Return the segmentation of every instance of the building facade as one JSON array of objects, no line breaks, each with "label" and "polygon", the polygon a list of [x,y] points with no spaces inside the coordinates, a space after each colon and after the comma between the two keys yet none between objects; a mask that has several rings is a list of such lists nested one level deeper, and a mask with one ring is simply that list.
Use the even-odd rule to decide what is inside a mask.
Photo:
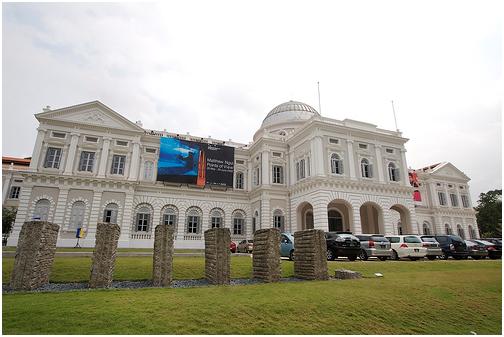
[{"label": "building facade", "polygon": [[[58,246],[74,246],[77,227],[85,229],[87,235],[79,242],[84,246],[93,246],[97,222],[112,222],[121,225],[120,247],[152,247],[154,227],[162,222],[176,225],[176,248],[204,248],[203,231],[216,226],[230,228],[234,242],[251,237],[256,229],[276,227],[289,232],[311,228],[334,231],[349,230],[355,233],[422,233],[424,221],[428,223],[432,232],[441,232],[445,221],[452,226],[459,224],[468,236],[470,228],[478,232],[469,197],[468,178],[450,164],[439,168],[418,172],[424,202],[415,202],[406,160],[405,139],[400,132],[381,129],[375,125],[347,119],[339,120],[323,117],[313,107],[300,102],[290,101],[279,105],[269,112],[249,144],[143,129],[140,122],[134,123],[97,101],[55,110],[46,109],[35,116],[40,123],[29,169],[19,173],[22,177],[17,217],[8,245],[16,245],[23,222],[34,219],[48,220],[60,225]],[[234,147],[234,187],[198,186],[157,181],[157,165],[159,158],[161,136]],[[456,196],[466,195],[469,207],[439,205],[431,194],[439,190],[437,184],[430,189],[431,183],[444,182],[444,178],[465,189]],[[460,175],[445,175],[448,169]]]}]

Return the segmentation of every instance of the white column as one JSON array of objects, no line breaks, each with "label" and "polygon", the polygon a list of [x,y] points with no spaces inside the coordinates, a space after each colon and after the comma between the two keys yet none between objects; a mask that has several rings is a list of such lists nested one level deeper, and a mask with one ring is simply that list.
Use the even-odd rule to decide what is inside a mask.
[{"label": "white column", "polygon": [[382,183],[385,181],[383,169],[383,161],[381,151],[382,146],[380,145],[375,145],[376,160],[379,182],[383,182]]},{"label": "white column", "polygon": [[290,171],[289,178],[289,186],[291,186],[295,184],[296,182],[296,166],[294,160],[294,152],[289,152],[289,156],[288,160],[289,166],[289,173]]},{"label": "white column", "polygon": [[410,186],[409,179],[408,168],[406,158],[406,154],[405,156],[406,150],[404,149],[402,149],[400,150],[401,154],[402,170],[401,170],[402,175],[403,185],[408,186]]},{"label": "white column", "polygon": [[246,191],[250,192],[252,189],[252,179],[253,169],[252,162],[252,158],[249,158],[249,160],[247,164],[247,173],[245,177],[244,175],[244,180],[246,180],[245,187],[246,187]]},{"label": "white column", "polygon": [[355,163],[353,147],[353,140],[346,140],[347,144],[348,158],[348,162],[350,177],[353,180],[357,179],[356,178]]},{"label": "white column", "polygon": [[62,232],[65,226],[64,222],[64,218],[65,210],[67,206],[67,201],[68,197],[69,189],[66,185],[60,189],[57,203],[53,222],[58,225],[60,226],[60,233]]},{"label": "white column", "polygon": [[362,234],[362,227],[360,213],[360,206],[358,205],[352,205],[353,220],[353,224],[351,224],[351,229],[354,234]]},{"label": "white column", "polygon": [[181,243],[184,239],[185,231],[185,227],[186,215],[187,207],[180,207],[177,219],[177,228],[176,239]]},{"label": "white column", "polygon": [[156,225],[157,226],[161,224],[161,210],[160,206],[154,206],[153,209],[154,215],[153,213],[152,220],[152,227],[149,232],[151,233],[151,238],[153,241],[154,237]]},{"label": "white column", "polygon": [[261,180],[262,186],[266,186],[270,185],[270,181],[271,181],[270,177],[269,152],[268,150],[264,150],[261,154],[261,174],[262,178]]},{"label": "white column", "polygon": [[18,241],[20,231],[25,221],[27,220],[28,216],[29,202],[31,197],[32,191],[32,186],[22,186],[19,198],[19,205],[17,210],[16,217],[10,236],[9,235],[7,246],[16,246]]},{"label": "white column", "polygon": [[327,231],[329,230],[328,223],[328,214],[327,207],[326,203],[318,202],[313,205],[313,217],[314,229],[318,229],[322,230]]},{"label": "white column", "polygon": [[101,207],[101,203],[103,192],[103,190],[99,189],[94,190],[93,198],[91,204],[91,212],[87,229],[86,240],[92,247],[94,244],[97,226],[97,222],[102,222],[102,214],[100,214]]},{"label": "white column", "polygon": [[323,176],[324,174],[324,164],[323,151],[322,138],[319,136],[315,136],[311,141],[310,143],[312,156],[312,169],[313,167],[312,174],[314,176]]},{"label": "white column", "polygon": [[434,234],[441,234],[439,235],[445,234],[444,223],[443,225],[442,219],[440,216],[436,216],[435,218],[434,216],[434,222],[433,226]]},{"label": "white column", "polygon": [[444,190],[446,197],[446,206],[451,207],[452,207],[450,195],[448,190],[447,185],[448,184],[444,183]]},{"label": "white column", "polygon": [[119,247],[125,248],[129,248],[130,235],[132,224],[132,220],[134,215],[133,212],[133,206],[134,192],[131,187],[126,191],[126,195],[123,209],[118,211],[123,213],[121,228],[121,231],[119,241]]},{"label": "white column", "polygon": [[256,224],[256,230],[259,229],[271,228],[272,226],[272,218],[270,212],[270,201],[266,196],[262,196],[261,199],[260,220],[260,224]]},{"label": "white column", "polygon": [[430,206],[435,207],[439,207],[439,198],[437,194],[436,188],[434,187],[434,183],[431,181],[427,183],[428,185],[428,190],[431,196],[432,205]]},{"label": "white column", "polygon": [[73,170],[73,166],[74,164],[77,147],[79,136],[79,134],[77,133],[72,132],[71,135],[71,140],[66,162],[65,169],[63,173],[65,175],[71,175]]},{"label": "white column", "polygon": [[456,207],[460,208],[463,208],[462,202],[460,194],[460,189],[458,185],[454,184],[456,192],[457,200],[457,204],[458,206]]},{"label": "white column", "polygon": [[12,178],[12,173],[10,172],[4,177],[3,181],[2,198],[2,203],[5,203],[6,198],[7,199],[11,184]]},{"label": "white column", "polygon": [[37,130],[38,132],[34,148],[33,150],[31,159],[29,169],[33,171],[36,171],[38,166],[39,166],[40,155],[42,150],[43,143],[45,136],[45,134],[47,130],[41,127],[38,127]]},{"label": "white column", "polygon": [[103,145],[102,149],[101,154],[97,177],[102,178],[104,178],[106,170],[109,153],[111,137],[104,137],[103,140]]},{"label": "white column", "polygon": [[140,160],[140,144],[138,141],[134,141],[133,144],[133,149],[130,168],[129,175],[129,180],[137,180],[138,176],[138,172]]}]

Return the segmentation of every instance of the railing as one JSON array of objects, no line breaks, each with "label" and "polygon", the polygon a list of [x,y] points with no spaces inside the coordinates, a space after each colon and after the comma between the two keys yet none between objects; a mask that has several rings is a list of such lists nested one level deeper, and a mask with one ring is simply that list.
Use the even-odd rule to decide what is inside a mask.
[{"label": "railing", "polygon": [[199,234],[184,234],[184,240],[201,240],[202,238],[203,237]]},{"label": "railing", "polygon": [[149,233],[132,233],[130,236],[131,239],[151,239],[151,234]]}]

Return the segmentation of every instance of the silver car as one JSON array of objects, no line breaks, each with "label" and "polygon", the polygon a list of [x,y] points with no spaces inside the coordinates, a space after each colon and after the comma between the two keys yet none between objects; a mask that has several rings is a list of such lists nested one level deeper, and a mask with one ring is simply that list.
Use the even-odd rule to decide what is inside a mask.
[{"label": "silver car", "polygon": [[368,260],[369,257],[376,257],[382,261],[386,260],[392,256],[392,252],[391,245],[388,239],[381,235],[375,234],[371,235],[367,235],[355,235],[359,238],[361,245],[361,252],[359,256],[361,260]]},{"label": "silver car", "polygon": [[442,256],[443,252],[438,242],[435,238],[431,237],[423,237],[423,236],[419,238],[421,239],[423,243],[423,247],[427,248],[427,256],[426,254],[427,259],[431,260],[435,260],[437,256]]}]

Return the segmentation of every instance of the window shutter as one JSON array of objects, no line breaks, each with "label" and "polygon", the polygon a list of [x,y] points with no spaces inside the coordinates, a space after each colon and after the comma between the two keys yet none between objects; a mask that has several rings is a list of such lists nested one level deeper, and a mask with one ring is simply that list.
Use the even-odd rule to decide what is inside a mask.
[{"label": "window shutter", "polygon": [[394,171],[394,175],[395,181],[400,181],[400,173],[399,168],[395,168]]},{"label": "window shutter", "polygon": [[373,176],[373,167],[370,163],[368,166],[369,178],[372,178]]}]

